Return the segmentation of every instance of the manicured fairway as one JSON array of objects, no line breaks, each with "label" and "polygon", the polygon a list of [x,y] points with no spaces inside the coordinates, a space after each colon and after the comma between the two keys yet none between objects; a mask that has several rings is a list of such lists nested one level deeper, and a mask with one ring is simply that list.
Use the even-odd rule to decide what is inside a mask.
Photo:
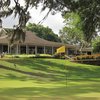
[{"label": "manicured fairway", "polygon": [[66,60],[53,59],[27,58],[12,58],[8,59],[0,59],[0,66],[1,64],[0,71],[0,100],[100,100],[100,66],[95,66],[80,64],[73,63]]}]

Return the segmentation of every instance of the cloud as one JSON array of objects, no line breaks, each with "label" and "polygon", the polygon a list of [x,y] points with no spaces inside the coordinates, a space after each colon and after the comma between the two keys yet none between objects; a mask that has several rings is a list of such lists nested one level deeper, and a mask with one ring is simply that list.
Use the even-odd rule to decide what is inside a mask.
[{"label": "cloud", "polygon": [[[62,29],[63,25],[64,26],[63,20],[64,21],[62,17],[60,12],[58,13],[54,15],[53,15],[50,13],[46,19],[42,21],[44,22],[42,24],[45,26],[47,26],[51,28],[55,33],[59,33],[59,30]],[[30,13],[32,17],[29,21],[29,22],[34,23],[39,23],[46,15],[48,11],[48,9],[44,10],[46,11],[41,12],[41,6],[36,10],[35,8],[31,9],[30,8]]]}]

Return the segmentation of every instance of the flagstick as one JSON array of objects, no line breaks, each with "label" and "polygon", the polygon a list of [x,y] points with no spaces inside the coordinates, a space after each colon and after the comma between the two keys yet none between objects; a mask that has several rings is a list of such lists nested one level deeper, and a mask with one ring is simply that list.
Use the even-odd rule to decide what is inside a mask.
[{"label": "flagstick", "polygon": [[60,60],[61,58],[61,52],[60,54]]},{"label": "flagstick", "polygon": [[[65,76],[66,88],[68,85],[68,80],[67,69],[68,71],[67,66],[65,66],[65,69],[66,73],[65,71],[66,76]],[[66,59],[65,60],[66,62]]]}]

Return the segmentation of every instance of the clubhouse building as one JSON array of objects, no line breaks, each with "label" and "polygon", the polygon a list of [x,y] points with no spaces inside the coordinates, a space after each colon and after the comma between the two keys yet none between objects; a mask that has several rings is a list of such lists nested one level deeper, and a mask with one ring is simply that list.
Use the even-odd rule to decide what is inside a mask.
[{"label": "clubhouse building", "polygon": [[[12,46],[9,45],[9,38],[8,40],[7,35],[4,35],[0,37],[0,53],[4,52],[8,54],[53,54],[51,55],[55,54],[57,48],[62,47],[60,46],[65,46],[66,48],[66,54],[69,55],[77,54],[77,53],[79,49],[79,47],[74,45],[65,44],[61,43],[48,41],[41,38],[40,38],[33,33],[29,31],[26,32],[26,37],[24,42],[22,43],[17,42]],[[85,51],[84,49],[84,52],[89,52],[92,50],[87,51],[87,50]]]}]

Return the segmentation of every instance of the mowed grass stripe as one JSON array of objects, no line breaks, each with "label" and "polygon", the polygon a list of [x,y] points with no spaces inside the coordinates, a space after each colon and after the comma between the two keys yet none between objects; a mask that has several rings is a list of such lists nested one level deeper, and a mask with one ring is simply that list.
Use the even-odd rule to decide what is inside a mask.
[{"label": "mowed grass stripe", "polygon": [[[14,70],[9,70],[1,68],[0,69],[0,99],[10,100],[14,98],[15,98],[15,100],[56,100],[65,100],[69,98],[69,100],[93,100],[99,100],[100,98],[99,94],[100,92],[100,66],[96,66],[81,64],[73,63],[66,60],[54,59],[46,59],[20,58],[14,59],[10,58],[12,59],[4,59],[0,60],[0,65],[14,69]],[[25,73],[23,73],[16,71],[16,70],[25,71],[23,72],[33,73],[33,75],[29,75]],[[15,68],[14,64],[18,65]]]}]

